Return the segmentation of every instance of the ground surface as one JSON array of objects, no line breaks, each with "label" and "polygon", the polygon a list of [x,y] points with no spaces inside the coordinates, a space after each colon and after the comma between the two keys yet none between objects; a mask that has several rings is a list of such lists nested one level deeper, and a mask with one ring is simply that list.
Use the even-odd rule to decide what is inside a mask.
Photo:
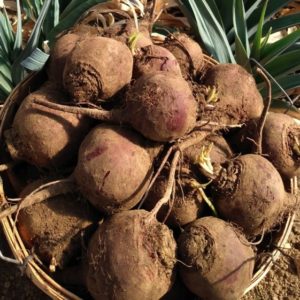
[{"label": "ground surface", "polygon": [[[253,290],[242,299],[245,300],[296,300],[300,299],[300,209],[298,209],[298,214],[289,241],[290,249],[282,249],[284,255],[276,262],[271,271],[261,283]],[[36,288],[20,271],[15,265],[10,264],[0,261],[0,300],[45,300],[49,298]],[[9,251],[5,242],[2,232],[0,235],[0,249],[4,254],[9,255]],[[181,299],[185,300],[189,299]]]}]

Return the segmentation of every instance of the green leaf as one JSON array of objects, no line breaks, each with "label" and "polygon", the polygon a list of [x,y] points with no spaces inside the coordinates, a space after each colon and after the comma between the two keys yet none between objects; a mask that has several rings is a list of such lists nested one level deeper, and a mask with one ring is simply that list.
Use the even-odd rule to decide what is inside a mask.
[{"label": "green leaf", "polygon": [[4,58],[0,56],[0,71],[3,75],[6,78],[10,81],[12,81],[11,74],[11,67],[9,63]]},{"label": "green leaf", "polygon": [[300,38],[300,29],[298,29],[285,37],[271,44],[266,45],[263,52],[261,54],[261,59],[260,63],[264,65],[272,61],[273,60],[283,52],[296,43]]},{"label": "green leaf", "polygon": [[12,60],[14,60],[19,56],[22,49],[22,41],[23,37],[22,30],[22,17],[20,4],[20,0],[18,0],[16,1],[17,7],[17,28],[14,45],[13,47]]},{"label": "green leaf", "polygon": [[227,1],[221,0],[215,0],[216,6],[217,6],[222,19],[223,24],[223,28],[224,26],[226,32],[230,31],[232,29],[233,25],[233,18],[232,13],[233,1],[235,0],[225,0]]},{"label": "green leaf", "polygon": [[300,24],[300,13],[297,13],[293,14],[289,14],[289,15],[274,19],[273,19],[269,21],[265,24],[263,34],[267,34],[266,33],[270,28],[272,28],[272,33],[274,33],[291,27],[296,26]]},{"label": "green leaf", "polygon": [[2,13],[0,10],[0,47],[2,50],[2,51],[7,58],[9,58],[11,52],[11,48],[13,41],[9,33],[11,27],[10,22],[8,26],[7,19],[7,15]]},{"label": "green leaf", "polygon": [[247,27],[245,19],[245,12],[244,5],[242,0],[234,0],[233,7],[233,20],[235,35],[238,39],[241,44],[240,46],[242,45],[244,50],[246,53],[246,57],[249,57],[250,53],[249,41],[248,40]]},{"label": "green leaf", "polygon": [[9,94],[13,88],[13,86],[11,82],[0,72],[0,88],[4,93]]},{"label": "green leaf", "polygon": [[58,34],[74,25],[74,24],[78,19],[86,10],[95,5],[101,3],[106,2],[106,0],[89,0],[85,1],[77,0],[73,0],[66,8],[66,10],[62,13],[60,21],[58,25],[53,28],[47,37],[50,42],[50,46],[51,48],[51,44],[55,41],[55,39]]},{"label": "green leaf", "polygon": [[213,0],[209,0],[208,3],[210,7],[212,12],[223,29],[224,31],[224,26],[222,18],[220,14],[220,12],[217,6],[215,1]]},{"label": "green leaf", "polygon": [[272,33],[272,29],[271,27],[263,39],[263,41],[261,43],[261,51],[264,51],[264,49],[266,46],[269,40],[270,36]]},{"label": "green leaf", "polygon": [[294,118],[299,119],[300,119],[300,112],[298,108],[288,102],[281,100],[277,99],[273,99],[271,105],[271,111],[279,113],[284,113]]},{"label": "green leaf", "polygon": [[59,0],[52,0],[49,10],[44,22],[43,27],[43,32],[46,38],[54,27],[59,23],[59,17],[60,7]]},{"label": "green leaf", "polygon": [[195,2],[194,0],[188,1],[182,0],[178,3],[183,7],[192,9],[193,14],[196,20],[197,27],[196,31],[201,38],[205,46],[211,55],[212,54],[219,62],[223,63],[230,62],[235,63],[235,60],[229,44],[225,33],[221,26],[213,14],[206,0],[200,1]]},{"label": "green leaf", "polygon": [[39,39],[41,34],[43,22],[50,6],[51,0],[45,0],[45,1],[39,16],[36,22],[31,35],[26,46],[19,56],[14,62],[14,63],[12,67],[13,81],[15,85],[16,84],[21,81],[24,77],[25,76],[25,72],[24,68],[21,64],[21,62],[29,56],[30,56],[33,51],[37,48],[39,43]]},{"label": "green leaf", "polygon": [[8,95],[8,93],[7,93],[1,89],[1,85],[0,88],[0,102],[3,103],[7,97]]},{"label": "green leaf", "polygon": [[33,71],[37,71],[41,70],[47,61],[49,57],[49,54],[44,53],[43,51],[38,48],[36,48],[31,54],[30,56],[24,59],[21,63],[22,66],[27,69]]},{"label": "green leaf", "polygon": [[268,0],[265,0],[264,4],[262,8],[260,17],[259,22],[257,28],[257,32],[256,32],[252,47],[251,52],[251,57],[252,57],[258,60],[260,59],[261,49],[261,45],[262,33],[265,16],[268,3]]},{"label": "green leaf", "polygon": [[[300,87],[300,74],[293,74],[291,75],[285,76],[281,78],[275,78],[279,85],[286,91],[292,90]],[[274,83],[272,83],[272,94],[273,98],[277,98],[281,96],[283,94],[279,87]],[[262,83],[263,84],[258,84],[258,88],[259,88],[262,95],[265,96],[267,95],[267,92],[264,84]]]},{"label": "green leaf", "polygon": [[272,76],[277,77],[282,76],[286,74],[289,74],[295,71],[300,71],[300,59],[299,61],[300,55],[300,50],[296,50],[294,51],[288,52],[281,55],[277,57],[269,63],[265,65],[265,69],[266,68],[268,72],[272,74]]},{"label": "green leaf", "polygon": [[249,58],[243,44],[242,43],[238,36],[236,36],[235,45],[235,57],[238,64],[244,67],[247,71],[251,73],[251,68]]},{"label": "green leaf", "polygon": [[[266,11],[264,23],[265,23],[270,20],[271,17],[277,12],[285,6],[286,6],[291,2],[294,0],[271,0],[273,1],[269,1]],[[261,10],[259,6],[251,15],[247,21],[248,27],[248,31],[249,39],[254,36],[257,30],[257,29],[261,14]]]}]

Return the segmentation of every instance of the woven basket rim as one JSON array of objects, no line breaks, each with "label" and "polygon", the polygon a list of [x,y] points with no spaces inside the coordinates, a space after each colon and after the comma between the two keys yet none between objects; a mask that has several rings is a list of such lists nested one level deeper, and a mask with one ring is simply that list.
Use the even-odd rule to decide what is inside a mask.
[{"label": "woven basket rim", "polygon": [[[81,298],[68,290],[51,278],[33,259],[29,259],[26,269],[26,275],[38,288],[53,299],[66,300],[80,300]],[[43,77],[41,72],[35,72],[26,77],[21,83],[16,86],[7,99],[0,112],[0,141],[2,138],[7,117],[12,111],[15,106],[21,101],[20,96],[25,93],[29,94],[29,89],[32,85],[34,86],[37,79]],[[1,222],[6,239],[15,258],[21,262],[27,260],[30,255],[25,246],[14,223],[13,217],[6,217],[1,220]],[[270,256],[253,275],[251,282],[244,292],[244,296],[247,293],[260,283],[270,270],[274,264],[275,261],[280,257],[281,253],[278,249],[272,251]],[[284,223],[284,227],[281,236],[276,244],[277,248],[284,247],[288,239],[292,229],[295,218],[295,213],[290,213],[287,217]],[[219,63],[209,56],[205,55],[205,60],[208,65],[215,65]],[[0,194],[0,204],[2,199]]]}]

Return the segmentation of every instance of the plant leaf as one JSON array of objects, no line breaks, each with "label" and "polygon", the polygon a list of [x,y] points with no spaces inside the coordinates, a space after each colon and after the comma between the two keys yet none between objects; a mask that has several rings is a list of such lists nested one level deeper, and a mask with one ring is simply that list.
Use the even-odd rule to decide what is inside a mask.
[{"label": "plant leaf", "polygon": [[11,82],[0,72],[0,88],[4,93],[9,94],[13,88],[13,86]]},{"label": "plant leaf", "polygon": [[266,45],[266,46],[261,54],[261,59],[260,64],[264,65],[270,62],[276,58],[279,55],[297,42],[300,38],[300,29],[298,29],[285,37],[271,44]]},{"label": "plant leaf", "polygon": [[251,68],[249,58],[243,44],[242,43],[238,36],[236,36],[235,45],[235,57],[238,64],[244,67],[247,71],[251,73]]},{"label": "plant leaf", "polygon": [[268,0],[265,0],[264,4],[262,8],[260,17],[255,36],[252,47],[251,52],[251,57],[256,58],[254,59],[259,60],[260,59],[261,45],[262,34],[263,26],[265,18],[266,11],[268,3]]},{"label": "plant leaf", "polygon": [[265,65],[265,67],[269,73],[270,73],[275,77],[284,76],[285,74],[289,74],[295,71],[296,71],[300,70],[300,60],[299,62],[300,54],[300,50],[295,50],[283,54],[277,57],[269,63]]},{"label": "plant leaf", "polygon": [[236,63],[231,49],[224,31],[213,14],[209,6],[205,0],[201,1],[197,1],[197,3],[193,0],[190,1],[180,0],[179,3],[181,7],[190,8],[196,20],[197,27],[195,31],[196,31],[201,38],[204,44],[207,49],[218,61],[222,63],[229,62]]},{"label": "plant leaf", "polygon": [[51,45],[54,41],[57,35],[68,28],[69,28],[74,25],[74,24],[83,13],[88,9],[94,5],[101,3],[106,2],[106,0],[89,0],[85,1],[77,0],[73,0],[66,8],[66,10],[62,13],[60,21],[58,25],[53,28],[47,37],[49,41],[51,48]]},{"label": "plant leaf", "polygon": [[16,1],[17,9],[17,27],[15,39],[14,45],[13,47],[12,60],[14,60],[19,56],[22,49],[22,41],[23,37],[22,30],[22,17],[21,13],[20,0],[18,0]]},{"label": "plant leaf", "polygon": [[271,20],[266,23],[264,27],[263,34],[267,34],[266,33],[270,28],[272,28],[272,33],[274,33],[282,30],[288,28],[298,25],[299,25],[300,21],[300,13],[297,13],[293,14],[289,14],[289,15],[274,19]]},{"label": "plant leaf", "polygon": [[31,55],[24,59],[21,63],[22,66],[27,69],[33,71],[38,71],[42,69],[44,65],[47,61],[49,57],[49,54],[44,53],[43,51],[38,48],[36,48],[31,54]]},{"label": "plant leaf", "polygon": [[51,0],[45,0],[45,1],[39,16],[34,27],[31,35],[26,46],[18,58],[14,62],[12,67],[13,83],[16,84],[22,80],[25,74],[25,72],[24,68],[21,64],[22,61],[32,54],[33,51],[38,47],[39,39],[41,34],[43,22],[50,6]]},{"label": "plant leaf", "polygon": [[244,7],[243,0],[234,0],[233,7],[233,20],[235,35],[238,39],[241,44],[240,46],[242,45],[244,50],[246,53],[246,57],[249,57],[250,53],[249,41],[248,40],[247,27],[245,19],[245,11]]},{"label": "plant leaf", "polygon": [[[275,78],[276,80],[283,89],[287,91],[295,89],[300,87],[300,74],[294,74],[286,76],[285,76],[281,78]],[[277,98],[281,96],[283,94],[282,92],[276,84],[272,83],[272,94],[273,98]],[[262,95],[265,96],[267,95],[267,92],[264,84],[262,83],[263,84],[258,84],[258,87]]]},{"label": "plant leaf", "polygon": [[300,112],[298,108],[288,102],[281,100],[277,99],[273,99],[272,101],[270,110],[277,113],[284,113],[294,118],[299,119],[300,119]]},{"label": "plant leaf", "polygon": [[50,7],[44,22],[43,25],[43,32],[46,38],[51,31],[59,22],[59,17],[60,7],[59,0],[52,0]]}]

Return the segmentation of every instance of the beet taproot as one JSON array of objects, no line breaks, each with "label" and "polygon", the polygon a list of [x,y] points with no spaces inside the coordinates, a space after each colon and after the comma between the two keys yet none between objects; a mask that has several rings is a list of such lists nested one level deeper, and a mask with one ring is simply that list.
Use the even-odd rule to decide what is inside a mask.
[{"label": "beet taproot", "polygon": [[[61,269],[65,267],[74,259],[80,255],[81,245],[81,240],[84,235],[91,235],[96,226],[97,222],[100,218],[87,202],[87,201],[77,194],[67,194],[50,198],[40,203],[35,204],[20,211],[18,215],[18,222],[17,224],[20,235],[26,246],[33,250],[44,263],[53,268],[57,267]],[[39,180],[26,187],[20,196],[25,197],[42,183],[45,183],[45,180]]]},{"label": "beet taproot", "polygon": [[[285,181],[288,181],[295,176],[298,176],[300,171],[300,152],[299,148],[300,134],[300,128],[292,117],[285,114],[280,113],[268,112],[262,134],[262,154],[274,165]],[[249,153],[253,147],[253,141],[255,139],[257,128],[257,119],[250,122],[235,135],[232,140],[236,148],[244,153]]]},{"label": "beet taproot", "polygon": [[67,58],[63,76],[63,84],[66,91],[71,95],[75,102],[96,102],[102,99],[107,99],[111,97],[131,81],[133,65],[133,57],[128,47],[122,43],[115,40],[104,37],[95,36],[82,39],[76,44],[70,56]]},{"label": "beet taproot", "polygon": [[205,217],[197,220],[186,227],[177,241],[178,245],[179,258],[185,264],[181,264],[179,269],[181,278],[190,291],[197,295],[204,300],[235,300],[241,298],[244,291],[251,282],[254,266],[255,256],[254,252],[243,236],[230,224],[220,219],[213,217]]},{"label": "beet taproot", "polygon": [[41,107],[37,107],[34,103],[35,99],[45,100],[54,103],[65,102],[68,100],[65,95],[54,87],[51,83],[47,82],[42,88],[28,95],[21,104],[13,120],[12,127],[5,132],[5,139],[8,150],[13,159],[19,160],[23,160],[38,167],[53,169],[59,169],[76,161],[76,156],[81,142],[91,127],[91,122],[88,118],[81,116]]},{"label": "beet taproot", "polygon": [[74,172],[74,178],[81,192],[90,202],[95,207],[99,210],[106,213],[113,213],[119,210],[129,209],[135,206],[140,200],[148,186],[152,169],[153,153],[142,146],[147,145],[142,137],[136,133],[128,129],[116,126],[102,124],[95,127],[85,138],[80,147],[77,165]]},{"label": "beet taproot", "polygon": [[176,58],[185,77],[190,78],[199,75],[204,65],[204,57],[203,52],[199,44],[187,35],[183,33],[174,33],[166,41],[163,46],[169,50]]},{"label": "beet taproot", "polygon": [[220,123],[221,124],[236,124],[243,123],[251,119],[255,119],[260,117],[263,110],[263,100],[257,88],[253,76],[247,72],[244,68],[236,64],[220,64],[214,66],[207,72],[203,83],[211,89],[215,88],[216,90],[215,96],[210,99],[209,105],[209,109],[204,108],[203,114],[206,118]]},{"label": "beet taproot", "polygon": [[233,222],[242,228],[247,236],[255,236],[266,232],[272,228],[282,220],[282,215],[295,204],[295,197],[285,191],[282,179],[275,167],[265,158],[259,155],[253,154],[247,154],[228,161],[223,168],[212,184],[213,197],[216,208],[221,217]]},{"label": "beet taproot", "polygon": [[181,137],[187,134],[195,127],[196,123],[198,108],[197,103],[188,84],[183,78],[162,72],[158,72],[140,77],[133,85],[128,92],[125,100],[124,107],[120,109],[114,109],[109,111],[98,109],[84,108],[60,105],[41,100],[35,100],[36,104],[59,110],[76,114],[81,114],[89,116],[95,119],[117,123],[127,122],[136,130],[149,139],[160,142],[172,141]]},{"label": "beet taproot", "polygon": [[70,55],[79,39],[80,39],[80,35],[73,33],[67,33],[59,38],[55,43],[53,49],[51,49],[49,62],[47,66],[47,73],[49,80],[57,84],[58,87],[62,87],[63,79],[63,74],[66,61],[69,55]]},{"label": "beet taproot", "polygon": [[151,45],[146,47],[141,48],[139,52],[135,57],[134,68],[134,77],[137,78],[154,72],[161,71],[171,73],[178,76],[182,76],[180,67],[175,57],[170,51],[163,47],[156,45]]},{"label": "beet taproot", "polygon": [[174,268],[176,260],[176,243],[172,234],[168,227],[158,222],[154,217],[149,219],[150,213],[143,210],[132,210],[118,213],[107,219],[101,224],[89,243],[88,252],[89,268],[87,278],[87,287],[92,296],[96,300],[110,300],[114,299],[123,300],[155,300],[159,299],[169,291],[175,279],[175,272]]}]

